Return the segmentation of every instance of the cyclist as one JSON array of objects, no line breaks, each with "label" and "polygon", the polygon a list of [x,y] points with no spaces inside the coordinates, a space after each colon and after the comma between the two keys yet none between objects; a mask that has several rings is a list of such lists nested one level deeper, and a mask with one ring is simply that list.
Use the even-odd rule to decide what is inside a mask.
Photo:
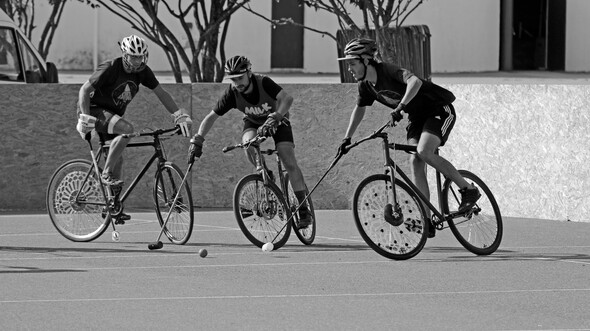
[{"label": "cyclist", "polygon": [[[242,141],[246,142],[258,135],[272,137],[279,155],[290,177],[292,186],[295,194],[300,203],[305,199],[307,192],[303,176],[295,158],[293,132],[288,120],[290,108],[294,98],[278,85],[269,77],[252,73],[251,68],[251,63],[246,57],[238,55],[227,60],[225,64],[225,74],[232,82],[218,101],[215,107],[201,122],[198,132],[191,140],[189,155],[190,160],[202,156],[202,148],[205,136],[210,130],[215,121],[232,109],[237,109],[244,114],[243,120]],[[312,223],[311,214],[307,207],[300,207],[299,212],[300,221],[297,228],[306,228]],[[255,164],[254,152],[248,148],[246,154],[250,163]]]},{"label": "cyclist", "polygon": [[[374,40],[362,38],[355,38],[346,45],[344,52],[344,57],[337,59],[346,61],[349,70],[358,82],[358,94],[357,103],[351,115],[345,136],[337,152],[343,154],[347,152],[346,146],[351,145],[351,138],[364,116],[366,108],[376,101],[394,110],[390,113],[392,125],[403,119],[403,113],[408,114],[407,137],[408,143],[417,146],[417,153],[410,157],[412,172],[412,180],[425,196],[430,197],[426,173],[426,164],[430,165],[455,182],[460,188],[462,200],[458,211],[466,211],[474,205],[481,195],[478,189],[466,181],[451,163],[436,153],[437,148],[444,145],[456,120],[456,115],[452,103],[456,98],[451,92],[431,82],[420,79],[407,69],[401,68],[389,63],[378,62],[375,57],[378,50]],[[434,237],[435,231],[433,226],[429,237]]]},{"label": "cyclist", "polygon": [[[77,130],[84,139],[90,139],[88,135],[94,128],[106,141],[111,140],[109,151],[101,178],[103,183],[110,186],[116,187],[118,192],[123,184],[121,179],[123,162],[122,154],[130,139],[122,136],[133,132],[133,125],[123,118],[126,108],[138,91],[141,84],[151,89],[173,118],[175,124],[180,127],[185,137],[190,137],[192,121],[188,112],[184,108],[179,108],[168,92],[164,90],[148,65],[148,51],[146,42],[135,34],[124,38],[119,44],[123,56],[105,62],[99,65],[97,69],[82,86],[79,91],[77,108],[78,118]],[[122,213],[118,216],[118,221],[124,221],[130,219],[129,215]]]}]

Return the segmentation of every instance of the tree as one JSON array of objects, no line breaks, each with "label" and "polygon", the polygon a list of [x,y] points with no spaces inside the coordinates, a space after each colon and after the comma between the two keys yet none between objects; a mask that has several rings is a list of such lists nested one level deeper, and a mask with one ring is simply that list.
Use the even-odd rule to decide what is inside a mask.
[{"label": "tree", "polygon": [[[28,39],[32,41],[32,36],[33,30],[37,27],[35,24],[35,0],[0,0],[0,8],[6,12],[25,34]],[[52,8],[50,15],[42,31],[37,49],[42,57],[46,60],[56,30],[57,30],[67,0],[48,0],[48,2]]]},{"label": "tree", "polygon": [[[132,28],[140,32],[157,45],[164,51],[172,70],[176,83],[182,83],[182,62],[187,70],[191,82],[221,82],[224,74],[223,67],[225,60],[224,46],[231,15],[251,0],[191,0],[187,1],[179,0],[81,0],[94,7],[100,6],[108,10],[130,24]],[[177,31],[173,32],[162,20],[162,9],[177,20],[180,24],[188,45],[183,45],[179,39]],[[192,27],[196,28],[196,33],[193,37]],[[175,9],[171,5],[175,3]]]}]

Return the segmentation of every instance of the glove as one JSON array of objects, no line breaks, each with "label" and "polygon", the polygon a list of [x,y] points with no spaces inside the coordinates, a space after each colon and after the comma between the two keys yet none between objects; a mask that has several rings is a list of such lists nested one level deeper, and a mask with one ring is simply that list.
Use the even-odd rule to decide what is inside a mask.
[{"label": "glove", "polygon": [[351,145],[351,138],[349,137],[343,139],[341,144],[338,148],[338,154],[336,155],[343,155],[347,153],[348,151],[347,146]]},{"label": "glove", "polygon": [[193,162],[195,157],[199,158],[202,154],[202,150],[204,139],[204,137],[203,137],[198,134],[196,134],[190,141],[191,144],[189,148],[188,158],[188,162],[189,164]]},{"label": "glove", "polygon": [[393,126],[398,122],[402,120],[403,119],[403,115],[402,113],[406,106],[405,104],[401,103],[399,103],[395,110],[390,113],[391,117],[391,121],[390,125]]},{"label": "glove", "polygon": [[273,136],[276,132],[277,129],[283,118],[284,117],[280,114],[275,112],[268,115],[267,119],[263,125],[259,127],[257,131],[258,135],[266,137]]},{"label": "glove", "polygon": [[83,139],[87,139],[87,134],[91,132],[95,127],[96,117],[86,114],[81,113],[79,116],[78,121],[76,128],[77,130],[80,134],[82,138]]},{"label": "glove", "polygon": [[181,132],[185,137],[189,137],[191,133],[192,120],[189,115],[184,112],[186,111],[182,108],[178,110],[172,115],[174,117],[174,121],[175,125],[179,126],[181,130]]}]

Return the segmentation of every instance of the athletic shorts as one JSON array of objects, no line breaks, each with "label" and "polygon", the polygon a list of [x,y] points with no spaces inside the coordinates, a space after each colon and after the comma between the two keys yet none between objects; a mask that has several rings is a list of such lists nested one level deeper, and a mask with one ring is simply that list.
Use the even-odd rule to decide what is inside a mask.
[{"label": "athletic shorts", "polygon": [[456,121],[456,116],[454,108],[452,104],[451,104],[440,107],[439,115],[432,116],[428,118],[411,121],[406,128],[407,132],[407,140],[414,139],[418,140],[423,132],[428,132],[437,136],[441,141],[441,147],[445,144],[452,129]]},{"label": "athletic shorts", "polygon": [[[276,133],[272,137],[276,145],[279,143],[291,143],[294,147],[294,140],[291,126],[286,124],[282,124],[278,126]],[[242,133],[252,130],[257,130],[261,125],[254,124],[246,119],[244,119],[244,125]]]}]

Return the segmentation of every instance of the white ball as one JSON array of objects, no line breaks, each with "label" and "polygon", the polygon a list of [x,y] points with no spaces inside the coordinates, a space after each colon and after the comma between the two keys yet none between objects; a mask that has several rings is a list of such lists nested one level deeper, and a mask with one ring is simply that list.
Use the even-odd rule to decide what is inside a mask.
[{"label": "white ball", "polygon": [[119,232],[117,231],[113,231],[112,234],[112,240],[115,242],[119,242],[120,238]]},{"label": "white ball", "polygon": [[262,247],[262,251],[266,252],[270,252],[274,249],[274,245],[273,244],[269,242],[269,243],[264,244]]}]

